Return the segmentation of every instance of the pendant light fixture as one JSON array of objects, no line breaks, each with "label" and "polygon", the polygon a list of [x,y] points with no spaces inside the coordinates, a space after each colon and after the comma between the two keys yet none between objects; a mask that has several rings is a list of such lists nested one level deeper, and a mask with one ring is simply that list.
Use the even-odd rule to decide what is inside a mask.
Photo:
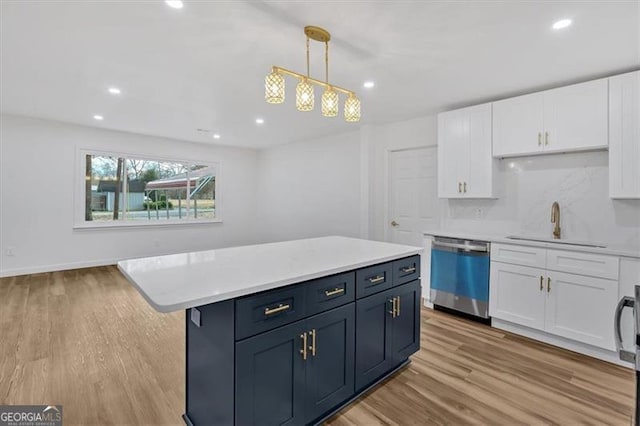
[{"label": "pendant light fixture", "polygon": [[[329,42],[331,37],[329,32],[319,27],[311,26],[306,26],[304,30],[306,37],[306,57],[307,71],[305,75],[276,66],[272,66],[272,72],[265,77],[265,99],[267,103],[278,104],[283,103],[285,98],[285,85],[284,76],[288,75],[299,79],[296,89],[296,108],[300,111],[312,111],[314,107],[314,85],[322,86],[325,90],[322,95],[321,102],[322,115],[326,117],[337,117],[339,108],[339,97],[338,92],[347,95],[344,106],[344,119],[348,122],[358,122],[360,118],[360,102],[356,95],[353,91],[339,87],[329,83]],[[311,39],[325,43],[325,80],[321,81],[310,76],[309,45]]]}]

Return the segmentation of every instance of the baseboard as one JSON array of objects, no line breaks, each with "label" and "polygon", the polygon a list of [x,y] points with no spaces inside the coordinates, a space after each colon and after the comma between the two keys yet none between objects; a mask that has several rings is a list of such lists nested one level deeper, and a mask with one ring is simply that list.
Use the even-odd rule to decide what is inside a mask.
[{"label": "baseboard", "polygon": [[494,318],[492,318],[492,327],[520,335],[555,346],[592,357],[624,367],[633,369],[633,365],[620,360],[616,352],[577,342],[558,336],[552,335],[547,333]]},{"label": "baseboard", "polygon": [[423,302],[423,306],[428,308],[433,309],[434,307],[433,303],[432,303],[426,299],[428,298],[422,298]]},{"label": "baseboard", "polygon": [[0,270],[0,278],[5,277],[33,274],[40,273],[53,272],[76,269],[111,265],[115,265],[119,261],[124,259],[117,258],[119,259],[95,260],[49,265],[38,266],[34,267],[21,268]]}]

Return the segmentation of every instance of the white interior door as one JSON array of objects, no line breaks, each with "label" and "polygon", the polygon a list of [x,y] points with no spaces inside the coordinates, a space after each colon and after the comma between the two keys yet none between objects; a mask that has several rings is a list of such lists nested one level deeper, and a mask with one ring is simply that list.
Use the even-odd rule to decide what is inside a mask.
[{"label": "white interior door", "polygon": [[436,229],[439,224],[439,208],[437,194],[437,147],[426,147],[389,152],[389,169],[387,229],[386,235],[388,241],[403,244],[422,246],[423,242],[423,232],[430,229]]}]

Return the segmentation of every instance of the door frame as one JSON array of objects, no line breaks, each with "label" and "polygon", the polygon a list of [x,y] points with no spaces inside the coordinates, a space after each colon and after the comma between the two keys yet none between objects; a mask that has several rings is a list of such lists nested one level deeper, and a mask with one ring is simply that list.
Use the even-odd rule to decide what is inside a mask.
[{"label": "door frame", "polygon": [[407,151],[419,149],[434,149],[437,158],[437,144],[433,144],[431,145],[415,145],[399,148],[386,148],[384,151],[383,185],[383,210],[384,208],[383,216],[384,220],[383,231],[383,237],[385,242],[389,242],[389,229],[388,225],[390,220],[389,213],[389,203],[390,195],[389,193],[391,188],[389,180],[390,176],[390,167],[391,153]]}]

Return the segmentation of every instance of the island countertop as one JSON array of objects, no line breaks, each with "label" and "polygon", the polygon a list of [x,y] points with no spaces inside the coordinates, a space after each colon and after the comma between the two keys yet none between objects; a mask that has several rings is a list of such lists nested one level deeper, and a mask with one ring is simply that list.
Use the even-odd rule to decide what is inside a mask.
[{"label": "island countertop", "polygon": [[127,260],[118,262],[118,268],[138,290],[151,306],[160,312],[166,313],[230,299],[313,279],[422,253],[424,248],[336,236],[316,238],[245,246]]}]

